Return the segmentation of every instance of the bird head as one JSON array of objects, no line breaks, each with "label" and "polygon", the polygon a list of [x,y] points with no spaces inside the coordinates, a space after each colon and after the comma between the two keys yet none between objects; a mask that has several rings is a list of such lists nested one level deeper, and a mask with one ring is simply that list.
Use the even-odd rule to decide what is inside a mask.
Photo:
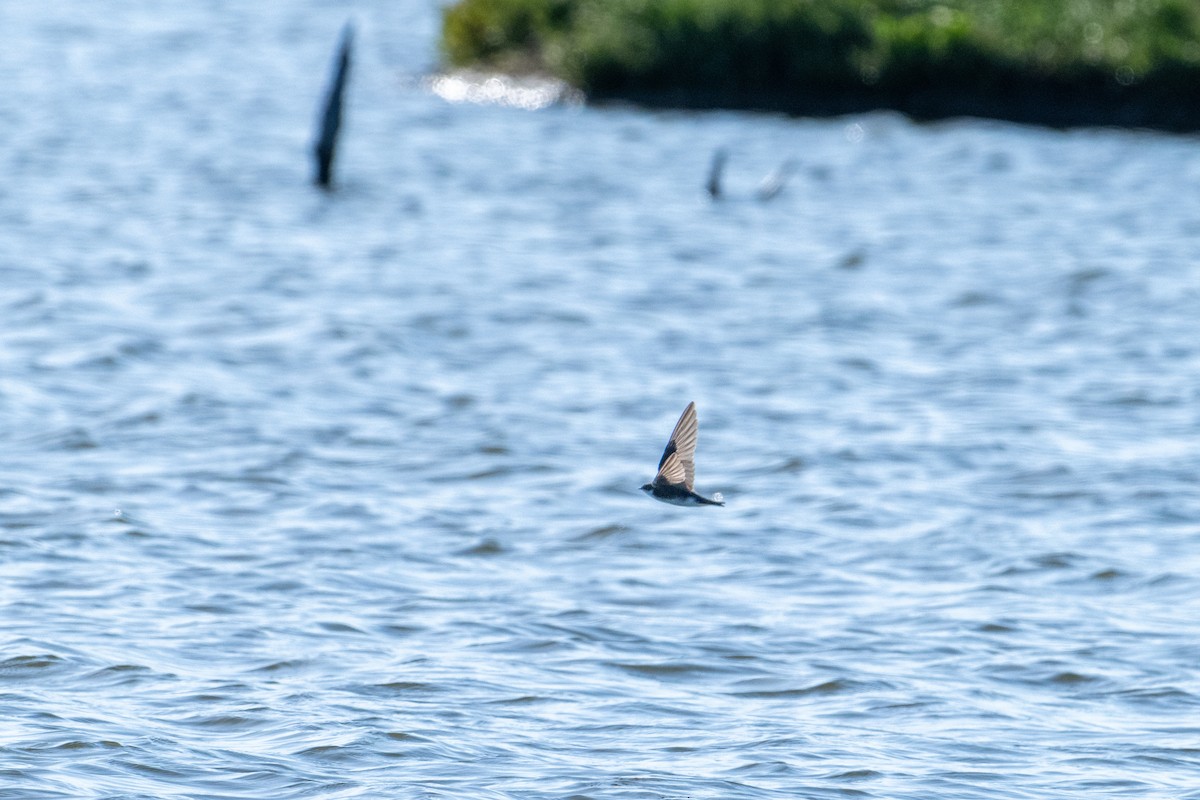
[{"label": "bird head", "polygon": [[647,483],[640,487],[641,490],[647,493],[652,493],[654,487],[651,483]]}]

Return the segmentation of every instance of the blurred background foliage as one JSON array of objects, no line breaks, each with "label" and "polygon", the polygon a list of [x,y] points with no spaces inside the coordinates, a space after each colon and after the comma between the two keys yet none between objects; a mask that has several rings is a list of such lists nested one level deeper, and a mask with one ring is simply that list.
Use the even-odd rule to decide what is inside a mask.
[{"label": "blurred background foliage", "polygon": [[727,90],[786,91],[813,87],[901,92],[934,87],[1000,92],[1011,86],[1033,84],[1121,88],[1139,85],[1192,91],[1200,81],[1200,3],[1195,0],[790,0],[462,0],[445,10],[442,48],[449,65],[551,73],[588,92],[698,88]]}]

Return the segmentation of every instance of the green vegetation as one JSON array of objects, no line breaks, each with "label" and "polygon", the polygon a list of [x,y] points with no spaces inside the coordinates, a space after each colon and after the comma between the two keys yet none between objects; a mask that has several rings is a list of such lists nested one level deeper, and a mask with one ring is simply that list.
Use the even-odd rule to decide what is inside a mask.
[{"label": "green vegetation", "polygon": [[1132,121],[1187,128],[1200,118],[1200,2],[1193,0],[754,0],[462,0],[445,11],[442,48],[450,65],[552,73],[595,97],[671,98],[685,105],[765,105],[800,111],[860,106],[915,107],[967,106],[966,113],[980,113],[978,108],[1049,104],[1046,113],[1063,112],[1062,102],[1125,110]]}]

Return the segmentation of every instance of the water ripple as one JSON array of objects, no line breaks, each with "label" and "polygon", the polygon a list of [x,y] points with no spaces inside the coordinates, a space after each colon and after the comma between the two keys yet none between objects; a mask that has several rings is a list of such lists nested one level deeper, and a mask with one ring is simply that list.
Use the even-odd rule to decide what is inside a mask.
[{"label": "water ripple", "polygon": [[[325,196],[307,185],[310,114],[344,9],[312,2],[149,11],[125,0],[105,12],[74,1],[5,5],[0,112],[12,128],[0,206],[0,609],[3,613],[0,772],[20,797],[901,798],[1185,797],[1195,793],[1199,586],[1200,450],[1193,404],[1200,392],[1192,206],[1200,159],[1190,138],[1121,131],[1045,131],[969,120],[918,126],[890,113],[827,121],[551,105],[523,112],[539,86],[462,84],[488,103],[448,103],[411,78],[434,60],[435,5],[356,3],[361,36],[337,190]],[[726,509],[679,510],[642,497],[675,414],[694,398],[702,416],[696,484],[729,498]],[[751,201],[754,186],[784,155],[802,162],[786,192],[767,205]],[[711,204],[700,186],[712,150],[731,147],[726,200]]]}]

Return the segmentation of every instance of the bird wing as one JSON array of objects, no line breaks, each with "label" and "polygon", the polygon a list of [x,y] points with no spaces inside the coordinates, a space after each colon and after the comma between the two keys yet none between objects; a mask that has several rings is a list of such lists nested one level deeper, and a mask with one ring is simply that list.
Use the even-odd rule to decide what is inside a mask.
[{"label": "bird wing", "polygon": [[691,486],[685,466],[678,457],[677,453],[671,453],[665,460],[659,470],[654,482],[657,485],[685,486],[690,492]]},{"label": "bird wing", "polygon": [[660,461],[658,474],[656,481],[660,478],[672,484],[683,484],[687,490],[691,491],[694,484],[694,457],[698,434],[698,422],[694,402],[691,402],[683,412],[676,425]]}]

